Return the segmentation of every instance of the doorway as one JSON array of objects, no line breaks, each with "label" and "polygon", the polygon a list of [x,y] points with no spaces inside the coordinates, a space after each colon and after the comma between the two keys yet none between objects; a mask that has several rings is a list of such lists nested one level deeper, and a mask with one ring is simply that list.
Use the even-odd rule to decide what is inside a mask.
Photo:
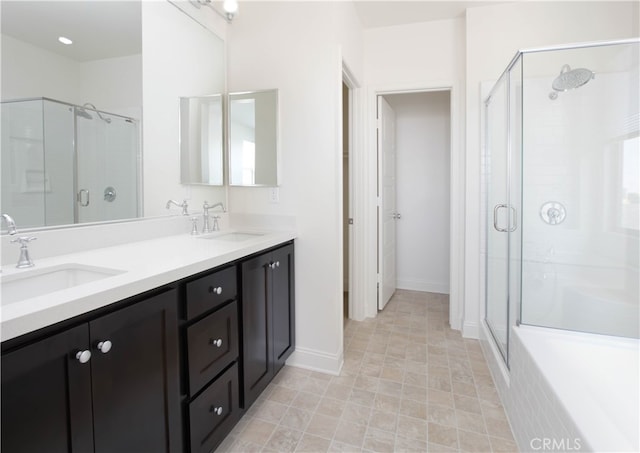
[{"label": "doorway", "polygon": [[378,310],[382,310],[396,289],[449,294],[450,290],[450,270],[451,130],[451,90],[378,94],[378,213],[377,217],[378,237]]},{"label": "doorway", "polygon": [[350,126],[349,118],[350,106],[350,89],[343,80],[342,87],[342,166],[343,170],[342,174],[343,180],[343,219],[342,223],[343,227],[343,313],[344,323],[349,318],[350,280],[350,225],[352,222],[352,218],[350,214],[351,201],[350,178]]}]

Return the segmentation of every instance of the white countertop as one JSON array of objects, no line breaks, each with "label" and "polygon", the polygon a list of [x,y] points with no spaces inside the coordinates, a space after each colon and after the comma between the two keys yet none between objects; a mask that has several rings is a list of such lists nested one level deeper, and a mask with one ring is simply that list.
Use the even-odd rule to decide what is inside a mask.
[{"label": "white countertop", "polygon": [[[52,257],[39,260],[37,256],[32,256],[36,266],[28,269],[17,269],[12,265],[2,267],[2,278],[37,269],[71,263],[89,266],[95,266],[119,270],[125,272],[110,277],[6,305],[0,306],[0,340],[4,341],[108,305],[138,294],[244,257],[296,238],[295,233],[288,231],[263,231],[258,231],[263,234],[241,242],[207,239],[202,236],[182,234]],[[233,232],[228,230],[218,234]]]}]

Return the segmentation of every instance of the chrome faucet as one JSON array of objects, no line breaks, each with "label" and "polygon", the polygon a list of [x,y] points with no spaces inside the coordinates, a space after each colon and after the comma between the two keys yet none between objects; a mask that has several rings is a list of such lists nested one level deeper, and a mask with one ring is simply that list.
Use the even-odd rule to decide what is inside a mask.
[{"label": "chrome faucet", "polygon": [[208,233],[212,231],[219,231],[219,226],[218,222],[219,216],[214,216],[213,218],[214,224],[213,222],[213,227],[210,227],[209,214],[209,210],[218,207],[222,207],[222,212],[226,212],[224,205],[222,202],[215,203],[214,205],[209,205],[207,201],[205,201],[203,207],[203,216],[204,218],[203,233]]},{"label": "chrome faucet", "polygon": [[178,207],[182,207],[182,215],[186,216],[190,215],[188,213],[188,204],[186,199],[180,204],[174,200],[169,200],[166,205],[166,209],[170,209],[170,208],[172,204]]},{"label": "chrome faucet", "polygon": [[[204,234],[209,233],[212,231],[210,226],[209,219],[209,210],[211,207],[206,200],[203,205],[203,228],[202,233]],[[214,227],[214,231],[216,230]]]},{"label": "chrome faucet", "polygon": [[11,240],[12,243],[20,243],[20,254],[18,262],[16,266],[18,268],[26,268],[33,267],[34,264],[30,257],[28,248],[27,247],[28,243],[32,241],[37,239],[36,237],[22,236],[15,239]]},{"label": "chrome faucet", "polygon": [[211,209],[212,209],[219,206],[220,207],[222,208],[222,212],[226,212],[225,207],[224,209],[224,204],[221,202],[219,202],[217,203],[208,207]]},{"label": "chrome faucet", "polygon": [[2,214],[1,216],[5,221],[7,225],[8,234],[11,235],[15,235],[17,232],[17,230],[15,222],[12,217],[7,214]]}]

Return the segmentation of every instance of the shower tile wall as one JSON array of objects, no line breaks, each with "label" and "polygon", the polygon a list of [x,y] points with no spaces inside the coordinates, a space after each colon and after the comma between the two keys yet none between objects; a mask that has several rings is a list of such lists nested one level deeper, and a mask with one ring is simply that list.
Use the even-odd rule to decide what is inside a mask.
[{"label": "shower tile wall", "polygon": [[[566,411],[546,381],[540,370],[521,342],[517,335],[512,335],[510,341],[510,374],[509,379],[503,379],[501,370],[496,359],[487,361],[495,382],[498,393],[507,413],[519,451],[528,451],[543,450],[540,446],[545,439],[558,442],[565,441],[572,447],[576,438],[582,448],[573,450],[590,451],[570,416]],[[485,355],[491,357],[493,353],[487,341],[482,341],[481,345]],[[554,448],[554,450],[570,451],[568,449],[562,449]]]}]

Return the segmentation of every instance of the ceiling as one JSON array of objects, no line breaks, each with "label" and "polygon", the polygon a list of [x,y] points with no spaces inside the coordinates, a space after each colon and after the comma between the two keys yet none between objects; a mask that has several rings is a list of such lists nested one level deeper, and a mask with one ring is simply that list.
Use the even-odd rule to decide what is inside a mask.
[{"label": "ceiling", "polygon": [[368,1],[354,0],[355,7],[364,28],[373,28],[407,24],[463,17],[467,8],[499,3],[495,1],[448,1],[444,0],[438,1],[431,0],[397,1]]},{"label": "ceiling", "polygon": [[[139,54],[141,50],[141,2],[123,1],[15,1],[2,0],[0,4],[1,10],[1,27],[2,33],[80,62],[92,60]],[[64,45],[57,41],[59,36],[66,36],[74,41],[73,45]]]},{"label": "ceiling", "polygon": [[[80,62],[89,60],[102,59],[141,53],[141,11],[140,2],[111,0],[107,1],[49,1],[1,0],[1,32]],[[410,1],[397,0],[375,1],[353,0],[358,14],[364,28],[374,28],[463,17],[467,7],[499,3],[495,1],[414,0]],[[58,36],[66,36],[74,41],[73,45],[66,46],[57,42]]]}]

